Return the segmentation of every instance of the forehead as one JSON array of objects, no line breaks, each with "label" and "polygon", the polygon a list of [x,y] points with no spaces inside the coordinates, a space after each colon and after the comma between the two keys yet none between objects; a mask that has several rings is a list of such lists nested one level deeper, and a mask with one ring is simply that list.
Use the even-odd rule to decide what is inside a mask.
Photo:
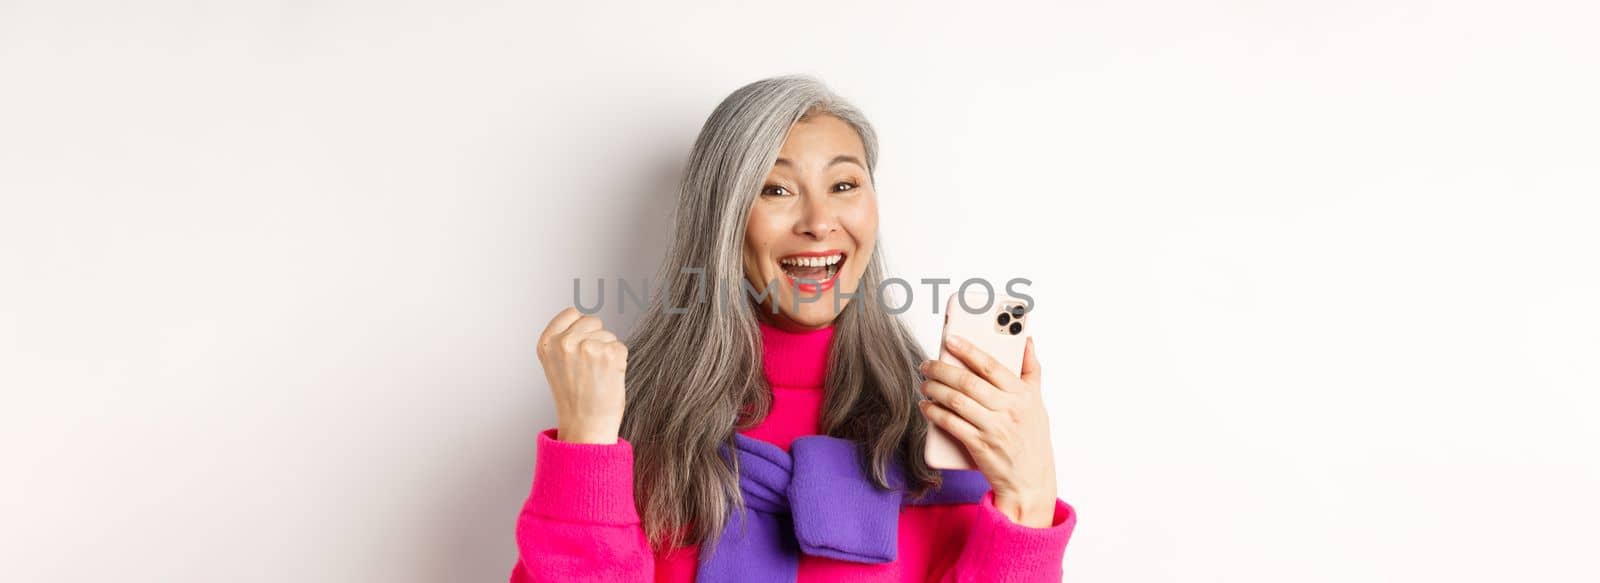
[{"label": "forehead", "polygon": [[819,115],[792,125],[786,140],[780,149],[779,156],[788,159],[801,166],[805,166],[820,162],[825,163],[837,155],[846,154],[855,156],[859,159],[865,160],[864,146],[857,131],[848,123],[832,115]]}]

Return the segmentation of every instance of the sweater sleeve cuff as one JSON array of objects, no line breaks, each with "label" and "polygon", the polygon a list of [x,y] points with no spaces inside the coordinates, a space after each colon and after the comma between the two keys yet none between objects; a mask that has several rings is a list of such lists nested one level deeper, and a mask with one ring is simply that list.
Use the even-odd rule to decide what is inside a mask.
[{"label": "sweater sleeve cuff", "polygon": [[963,550],[963,561],[976,561],[970,564],[988,565],[992,572],[1012,574],[1019,577],[1002,577],[1006,580],[1028,581],[1039,580],[1058,581],[1061,576],[1065,549],[1076,524],[1076,514],[1074,508],[1057,498],[1051,525],[1047,527],[1033,527],[1017,523],[995,508],[992,490],[985,494]]},{"label": "sweater sleeve cuff", "polygon": [[620,525],[639,523],[633,488],[633,454],[630,442],[619,438],[616,444],[592,444],[565,442],[556,439],[556,428],[548,428],[538,435],[535,474],[529,502],[531,512],[552,519],[571,522]]}]

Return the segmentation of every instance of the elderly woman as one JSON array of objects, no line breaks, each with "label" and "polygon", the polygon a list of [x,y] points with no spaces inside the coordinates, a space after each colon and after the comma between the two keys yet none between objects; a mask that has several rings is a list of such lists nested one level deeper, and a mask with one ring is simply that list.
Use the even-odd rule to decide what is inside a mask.
[{"label": "elderly woman", "polygon": [[[713,111],[694,144],[680,187],[674,238],[661,273],[666,279],[630,338],[620,341],[598,318],[567,307],[547,324],[537,350],[555,401],[558,423],[538,436],[535,477],[515,530],[520,554],[511,581],[1058,581],[1076,514],[1057,495],[1048,425],[1040,395],[1040,367],[1029,340],[1020,374],[1014,374],[974,347],[946,346],[967,368],[927,360],[901,321],[871,294],[885,278],[878,244],[877,142],[873,128],[858,110],[810,76],[784,76],[757,81],[734,91]],[[931,422],[965,446],[977,470],[931,469],[922,456]]]}]

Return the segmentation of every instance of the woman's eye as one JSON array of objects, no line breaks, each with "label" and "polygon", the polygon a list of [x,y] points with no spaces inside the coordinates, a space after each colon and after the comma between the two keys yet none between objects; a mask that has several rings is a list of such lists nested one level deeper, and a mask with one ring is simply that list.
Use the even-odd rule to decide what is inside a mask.
[{"label": "woman's eye", "polygon": [[[786,187],[775,185],[767,185],[760,193],[765,196],[791,196],[792,194]],[[859,187],[858,183],[851,181],[842,181],[834,185],[834,192],[841,192],[853,190]]]}]

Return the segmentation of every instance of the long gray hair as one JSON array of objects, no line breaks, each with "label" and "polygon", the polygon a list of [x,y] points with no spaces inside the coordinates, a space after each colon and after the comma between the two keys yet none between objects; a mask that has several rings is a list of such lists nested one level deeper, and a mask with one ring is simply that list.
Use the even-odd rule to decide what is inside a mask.
[{"label": "long gray hair", "polygon": [[[734,448],[734,432],[754,426],[771,411],[771,393],[761,369],[760,305],[743,289],[742,247],[750,210],[793,124],[816,115],[832,115],[854,127],[863,141],[869,178],[874,178],[878,145],[874,129],[857,109],[812,76],[791,75],[758,80],[734,91],[712,111],[693,146],[680,186],[672,245],[658,274],[663,284],[627,340],[626,411],[621,431],[635,451],[635,494],[649,542],[656,550],[715,540],[733,508],[743,509],[736,457],[731,463],[718,454],[719,443]],[[887,465],[904,462],[906,489],[915,495],[939,484],[939,476],[921,457],[928,424],[916,407],[919,363],[925,355],[901,321],[872,296],[883,279],[883,262],[876,246],[855,296],[835,318],[821,422],[825,434],[864,444],[867,474],[881,487],[888,488]],[[687,275],[703,268],[703,279]]]}]

